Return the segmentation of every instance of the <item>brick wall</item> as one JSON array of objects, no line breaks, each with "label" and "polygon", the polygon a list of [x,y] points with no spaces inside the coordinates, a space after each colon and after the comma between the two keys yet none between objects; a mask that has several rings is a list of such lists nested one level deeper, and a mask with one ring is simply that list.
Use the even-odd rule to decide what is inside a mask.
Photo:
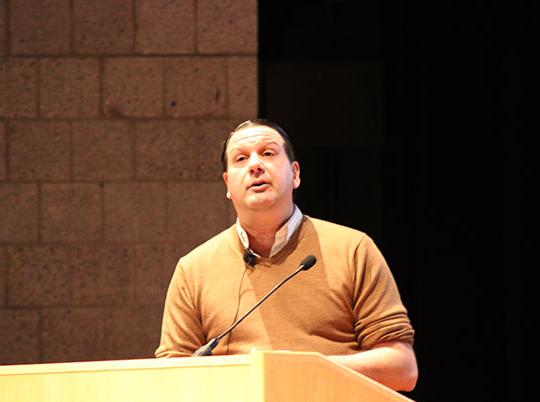
[{"label": "brick wall", "polygon": [[231,223],[233,214],[222,185],[219,162],[220,141],[236,123],[257,115],[257,0],[0,0],[0,364],[151,357],[158,343],[164,295],[176,261],[183,253]]}]

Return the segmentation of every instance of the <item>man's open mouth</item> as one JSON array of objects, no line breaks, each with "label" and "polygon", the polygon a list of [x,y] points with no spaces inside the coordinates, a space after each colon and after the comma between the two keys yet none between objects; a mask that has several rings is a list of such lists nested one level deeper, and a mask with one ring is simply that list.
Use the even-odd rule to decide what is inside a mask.
[{"label": "man's open mouth", "polygon": [[251,189],[263,188],[265,186],[269,184],[268,182],[264,181],[260,181],[252,183],[249,187]]}]

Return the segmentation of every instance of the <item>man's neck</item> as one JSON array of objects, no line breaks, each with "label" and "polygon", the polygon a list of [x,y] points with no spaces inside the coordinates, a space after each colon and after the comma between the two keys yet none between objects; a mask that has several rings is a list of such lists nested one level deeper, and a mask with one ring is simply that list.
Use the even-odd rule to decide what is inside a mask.
[{"label": "man's neck", "polygon": [[294,209],[294,205],[291,206],[290,210],[286,213],[273,214],[268,212],[264,213],[253,213],[241,216],[238,217],[241,225],[248,235],[250,248],[256,253],[267,258],[269,256],[275,241],[275,237],[277,232],[288,219],[292,216]]}]

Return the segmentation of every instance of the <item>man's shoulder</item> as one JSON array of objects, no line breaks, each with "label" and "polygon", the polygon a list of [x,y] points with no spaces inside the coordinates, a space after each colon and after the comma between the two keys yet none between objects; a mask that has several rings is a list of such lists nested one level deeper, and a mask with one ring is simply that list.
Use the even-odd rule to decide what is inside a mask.
[{"label": "man's shoulder", "polygon": [[343,225],[309,216],[306,216],[307,221],[311,223],[315,231],[320,235],[341,237],[345,238],[361,240],[367,237],[366,233],[357,229],[353,228]]},{"label": "man's shoulder", "polygon": [[219,258],[225,250],[230,249],[234,241],[233,230],[234,232],[234,225],[224,229],[224,230],[193,249],[181,258],[183,262],[188,263],[203,259],[210,259]]}]

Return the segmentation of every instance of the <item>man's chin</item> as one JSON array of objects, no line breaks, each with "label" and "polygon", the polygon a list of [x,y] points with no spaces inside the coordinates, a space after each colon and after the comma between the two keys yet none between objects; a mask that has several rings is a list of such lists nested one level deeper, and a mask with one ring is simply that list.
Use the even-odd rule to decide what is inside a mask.
[{"label": "man's chin", "polygon": [[256,210],[262,210],[267,209],[273,206],[275,202],[274,198],[265,194],[258,194],[250,197],[246,201],[246,205],[249,209]]}]

